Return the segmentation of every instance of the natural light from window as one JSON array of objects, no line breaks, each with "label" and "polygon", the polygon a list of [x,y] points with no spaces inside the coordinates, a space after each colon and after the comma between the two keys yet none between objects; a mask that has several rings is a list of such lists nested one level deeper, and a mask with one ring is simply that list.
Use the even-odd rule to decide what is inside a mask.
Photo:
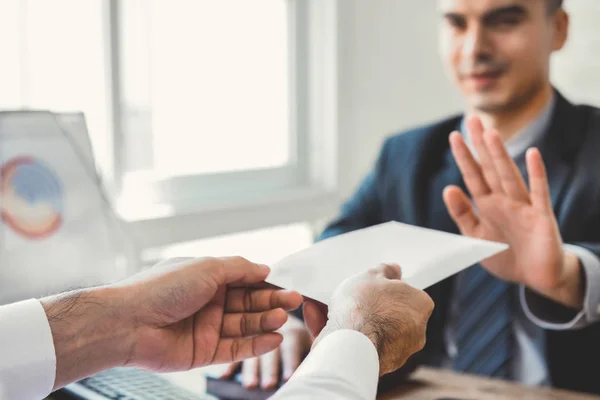
[{"label": "natural light from window", "polygon": [[[208,1],[188,0],[122,1],[122,52],[124,109],[125,159],[125,173],[147,172],[155,179],[165,179],[170,177],[266,168],[282,166],[290,160],[289,46],[287,8],[286,1],[250,1],[230,0]],[[138,152],[138,148],[146,148],[148,152]]]}]

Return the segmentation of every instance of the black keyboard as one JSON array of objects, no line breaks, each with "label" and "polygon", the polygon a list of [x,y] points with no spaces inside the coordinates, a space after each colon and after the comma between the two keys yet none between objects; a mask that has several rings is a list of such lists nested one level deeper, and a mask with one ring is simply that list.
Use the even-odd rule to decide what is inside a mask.
[{"label": "black keyboard", "polygon": [[76,398],[91,400],[207,400],[218,400],[214,396],[196,394],[175,385],[163,377],[149,372],[131,368],[115,368],[82,380],[62,390]]}]

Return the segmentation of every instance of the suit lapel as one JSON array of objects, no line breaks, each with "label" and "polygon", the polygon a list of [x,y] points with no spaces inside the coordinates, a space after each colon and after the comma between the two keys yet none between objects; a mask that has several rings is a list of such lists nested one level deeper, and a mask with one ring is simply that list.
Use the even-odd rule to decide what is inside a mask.
[{"label": "suit lapel", "polygon": [[452,233],[459,233],[458,228],[450,216],[443,200],[443,192],[446,187],[450,185],[455,185],[460,187],[465,190],[462,176],[449,148],[444,155],[444,165],[436,176],[432,179],[432,183],[430,187],[429,200],[429,218],[428,227],[434,229]]},{"label": "suit lapel", "polygon": [[556,92],[557,101],[549,131],[542,139],[538,146],[543,158],[546,167],[553,209],[559,223],[561,222],[561,207],[565,192],[568,188],[573,169],[574,159],[584,139],[587,121],[577,113],[577,109],[564,98],[560,93]]}]

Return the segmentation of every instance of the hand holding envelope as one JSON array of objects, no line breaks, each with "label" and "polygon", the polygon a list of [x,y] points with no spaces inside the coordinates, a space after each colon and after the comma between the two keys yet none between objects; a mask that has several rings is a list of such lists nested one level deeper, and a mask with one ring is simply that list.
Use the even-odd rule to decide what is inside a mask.
[{"label": "hand holding envelope", "polygon": [[328,312],[321,304],[311,301],[304,302],[304,320],[312,336],[316,338],[313,349],[327,336],[338,330],[353,330],[363,333],[374,345],[378,352],[380,365],[380,376],[395,371],[404,365],[410,356],[422,349],[425,345],[427,323],[434,307],[434,303],[427,293],[412,287],[401,280],[403,270],[397,265],[383,264],[378,267],[348,278],[334,292]]},{"label": "hand holding envelope", "polygon": [[346,279],[383,263],[396,264],[402,266],[402,280],[415,288],[424,289],[478,262],[506,250],[508,246],[504,244],[486,241],[395,222],[388,222],[323,240],[297,253],[290,255],[272,266],[272,272],[268,279],[270,283],[284,288],[298,291],[306,297],[328,304],[336,288]]}]

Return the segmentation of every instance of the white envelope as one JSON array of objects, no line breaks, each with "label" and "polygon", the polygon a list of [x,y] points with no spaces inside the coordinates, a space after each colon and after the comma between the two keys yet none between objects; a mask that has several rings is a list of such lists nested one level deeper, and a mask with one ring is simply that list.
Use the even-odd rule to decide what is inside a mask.
[{"label": "white envelope", "polygon": [[384,263],[394,263],[402,266],[403,280],[416,288],[424,289],[474,264],[508,249],[506,244],[480,240],[405,224],[397,222],[389,222],[323,240],[305,249],[287,257],[272,266],[272,272],[267,281],[283,288],[297,291],[306,296],[327,304],[337,286],[347,278]]}]

